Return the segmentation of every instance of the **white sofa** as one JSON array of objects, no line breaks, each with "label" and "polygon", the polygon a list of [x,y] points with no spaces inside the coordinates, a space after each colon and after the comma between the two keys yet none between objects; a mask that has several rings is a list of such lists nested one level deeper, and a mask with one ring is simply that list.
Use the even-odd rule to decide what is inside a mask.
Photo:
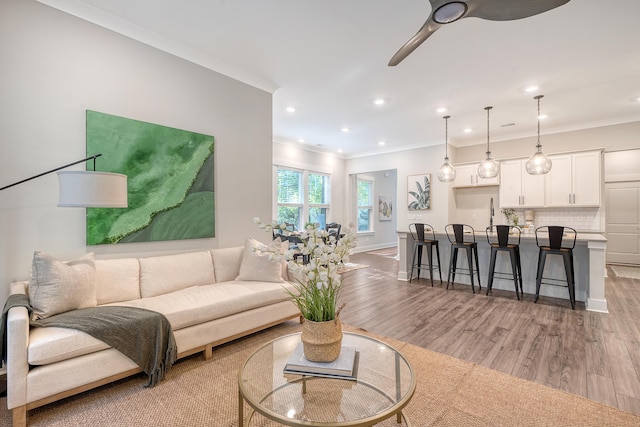
[{"label": "white sofa", "polygon": [[[146,308],[165,314],[172,326],[180,357],[202,352],[205,359],[212,358],[212,347],[300,316],[300,312],[282,287],[293,289],[288,281],[287,268],[279,263],[276,278],[271,267],[263,268],[265,260],[252,257],[249,242],[243,247],[217,249],[157,257],[95,260],[96,305],[120,305]],[[140,368],[128,358],[106,344],[80,331],[56,327],[30,328],[27,308],[15,307],[9,311],[7,319],[7,406],[12,412],[13,426],[25,426],[27,421],[27,411],[77,393],[141,372]],[[11,293],[28,293],[28,282],[16,282],[11,285]]]}]

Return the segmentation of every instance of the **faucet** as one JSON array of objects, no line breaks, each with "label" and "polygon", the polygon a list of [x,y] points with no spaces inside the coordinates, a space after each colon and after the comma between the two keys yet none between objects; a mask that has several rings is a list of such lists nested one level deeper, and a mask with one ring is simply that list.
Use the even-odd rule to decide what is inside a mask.
[{"label": "faucet", "polygon": [[493,196],[490,200],[490,227],[493,227],[494,208],[494,203]]}]

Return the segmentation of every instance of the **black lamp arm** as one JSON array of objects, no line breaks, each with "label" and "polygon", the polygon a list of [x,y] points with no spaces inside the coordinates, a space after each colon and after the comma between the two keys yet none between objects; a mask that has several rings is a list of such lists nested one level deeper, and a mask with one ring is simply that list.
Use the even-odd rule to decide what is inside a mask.
[{"label": "black lamp arm", "polygon": [[93,160],[94,164],[94,172],[95,170],[95,159],[103,155],[100,153],[65,165],[56,168],[39,174],[0,188],[0,191],[4,190],[31,180],[62,169],[90,160]]}]

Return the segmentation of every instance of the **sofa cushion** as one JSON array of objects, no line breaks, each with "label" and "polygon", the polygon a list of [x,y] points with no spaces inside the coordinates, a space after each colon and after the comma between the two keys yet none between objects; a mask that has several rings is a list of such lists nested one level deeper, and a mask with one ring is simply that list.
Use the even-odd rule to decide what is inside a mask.
[{"label": "sofa cushion", "polygon": [[109,304],[144,308],[160,312],[166,316],[170,322],[174,331],[187,327],[252,309],[288,300],[290,296],[284,291],[283,286],[295,291],[289,283],[285,282],[280,283],[249,281],[234,281],[230,282],[222,282],[211,285],[196,286],[171,293],[143,299]]},{"label": "sofa cushion", "polygon": [[66,262],[60,261],[52,256],[39,251],[35,251],[32,266],[32,275],[29,285],[29,297],[34,319],[43,319],[64,312],[77,309],[96,306],[96,275],[94,257],[94,253],[88,253],[77,259]]},{"label": "sofa cushion", "polygon": [[222,282],[233,281],[238,276],[242,259],[244,249],[243,245],[238,247],[217,249],[213,249],[210,251],[212,256],[216,280],[218,283]]},{"label": "sofa cushion", "polygon": [[141,298],[140,297],[140,280],[139,282],[140,270],[138,258],[121,258],[123,259],[100,260],[95,260],[96,272],[96,296],[98,305]]},{"label": "sofa cushion", "polygon": [[90,335],[75,329],[54,327],[36,327],[30,329],[27,357],[29,365],[43,365],[53,363],[87,354],[109,348],[109,345],[95,338]]},{"label": "sofa cushion", "polygon": [[266,245],[250,237],[246,242],[244,247],[242,260],[237,280],[244,281],[256,281],[283,282],[282,273],[282,261],[273,259],[273,252],[279,253],[281,251],[282,243],[276,240],[269,246]]},{"label": "sofa cushion", "polygon": [[195,252],[145,258],[140,258],[140,292],[143,299],[172,292],[194,286],[215,283],[215,278],[210,250]]}]

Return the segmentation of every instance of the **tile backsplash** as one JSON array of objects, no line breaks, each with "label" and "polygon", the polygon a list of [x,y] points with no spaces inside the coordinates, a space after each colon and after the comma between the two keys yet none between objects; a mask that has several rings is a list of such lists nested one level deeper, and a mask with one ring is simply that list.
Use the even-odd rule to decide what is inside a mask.
[{"label": "tile backsplash", "polygon": [[[601,214],[601,208],[542,208],[540,209],[534,209],[535,215],[534,223],[535,227],[543,226],[556,225],[568,226],[582,232],[588,232],[601,233],[605,231],[604,218]],[[524,209],[515,209],[519,216],[520,224],[524,224]],[[505,222],[504,215],[501,222]]]}]

